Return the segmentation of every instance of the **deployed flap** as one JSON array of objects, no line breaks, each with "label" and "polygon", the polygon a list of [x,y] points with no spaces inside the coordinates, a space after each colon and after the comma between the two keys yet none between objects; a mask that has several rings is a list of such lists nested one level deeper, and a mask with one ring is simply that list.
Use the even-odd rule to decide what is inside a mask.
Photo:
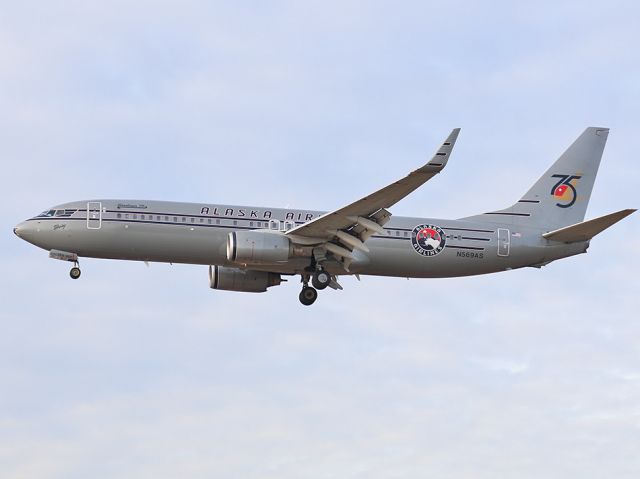
[{"label": "deployed flap", "polygon": [[589,240],[598,234],[627,216],[636,211],[636,209],[627,209],[606,215],[587,221],[569,226],[545,233],[542,236],[547,239],[568,243]]},{"label": "deployed flap", "polygon": [[309,222],[288,231],[286,235],[319,238],[333,238],[337,230],[343,230],[358,224],[364,224],[371,215],[382,209],[390,207],[408,195],[438,173],[445,167],[459,133],[460,129],[456,128],[450,134],[440,148],[428,163],[401,179],[351,204],[335,211],[327,213]]}]

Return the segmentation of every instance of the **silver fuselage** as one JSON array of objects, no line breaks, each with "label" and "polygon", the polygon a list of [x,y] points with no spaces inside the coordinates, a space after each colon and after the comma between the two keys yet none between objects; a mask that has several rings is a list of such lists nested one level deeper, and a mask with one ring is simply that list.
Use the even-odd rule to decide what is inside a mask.
[{"label": "silver fuselage", "polygon": [[[92,200],[67,203],[51,208],[53,215],[33,217],[17,226],[15,232],[23,239],[46,250],[58,250],[74,253],[80,257],[241,267],[285,274],[299,274],[310,265],[310,257],[295,257],[283,262],[266,265],[241,265],[227,261],[227,239],[230,231],[259,230],[285,231],[320,216],[323,212],[306,210],[135,200]],[[420,278],[450,277],[482,274],[529,266],[538,266],[557,259],[585,252],[589,242],[567,244],[545,240],[540,228],[517,225],[508,222],[453,220],[393,216],[384,227],[384,234],[376,234],[366,242],[370,252],[354,251],[355,259],[347,272],[339,263],[328,261],[325,266],[333,275],[356,274]],[[442,251],[435,256],[424,256],[416,252],[412,244],[412,232],[416,226],[425,224],[438,226],[445,233],[446,243]]]}]

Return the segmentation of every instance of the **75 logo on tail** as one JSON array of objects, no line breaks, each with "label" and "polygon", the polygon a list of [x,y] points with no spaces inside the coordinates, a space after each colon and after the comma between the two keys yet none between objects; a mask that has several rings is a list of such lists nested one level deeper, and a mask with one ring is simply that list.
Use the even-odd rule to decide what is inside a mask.
[{"label": "75 logo on tail", "polygon": [[559,181],[555,184],[551,190],[551,195],[557,199],[566,203],[556,203],[557,207],[566,208],[570,207],[576,202],[577,194],[574,183],[582,177],[578,175],[568,175],[554,174],[551,178],[559,178]]}]

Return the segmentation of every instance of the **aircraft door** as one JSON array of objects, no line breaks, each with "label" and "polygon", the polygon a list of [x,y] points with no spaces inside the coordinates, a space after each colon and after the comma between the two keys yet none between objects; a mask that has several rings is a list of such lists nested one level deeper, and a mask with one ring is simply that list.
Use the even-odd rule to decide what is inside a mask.
[{"label": "aircraft door", "polygon": [[509,256],[510,248],[510,233],[509,229],[500,228],[497,230],[498,234],[498,246],[497,255],[500,256],[505,257]]},{"label": "aircraft door", "polygon": [[102,220],[102,207],[101,202],[87,202],[87,229],[100,229]]}]

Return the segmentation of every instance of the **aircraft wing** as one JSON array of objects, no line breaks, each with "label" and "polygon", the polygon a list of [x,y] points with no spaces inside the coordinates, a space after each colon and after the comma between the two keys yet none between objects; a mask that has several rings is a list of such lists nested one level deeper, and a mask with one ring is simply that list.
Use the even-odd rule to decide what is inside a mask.
[{"label": "aircraft wing", "polygon": [[364,243],[372,234],[384,232],[382,226],[389,221],[391,214],[385,209],[392,206],[415,190],[438,173],[445,167],[459,133],[460,129],[456,128],[450,134],[429,162],[401,179],[357,201],[337,210],[325,214],[286,232],[293,242],[308,243],[318,243],[325,242],[325,248],[336,257],[344,259],[351,258],[346,254],[356,249],[368,251]]}]

